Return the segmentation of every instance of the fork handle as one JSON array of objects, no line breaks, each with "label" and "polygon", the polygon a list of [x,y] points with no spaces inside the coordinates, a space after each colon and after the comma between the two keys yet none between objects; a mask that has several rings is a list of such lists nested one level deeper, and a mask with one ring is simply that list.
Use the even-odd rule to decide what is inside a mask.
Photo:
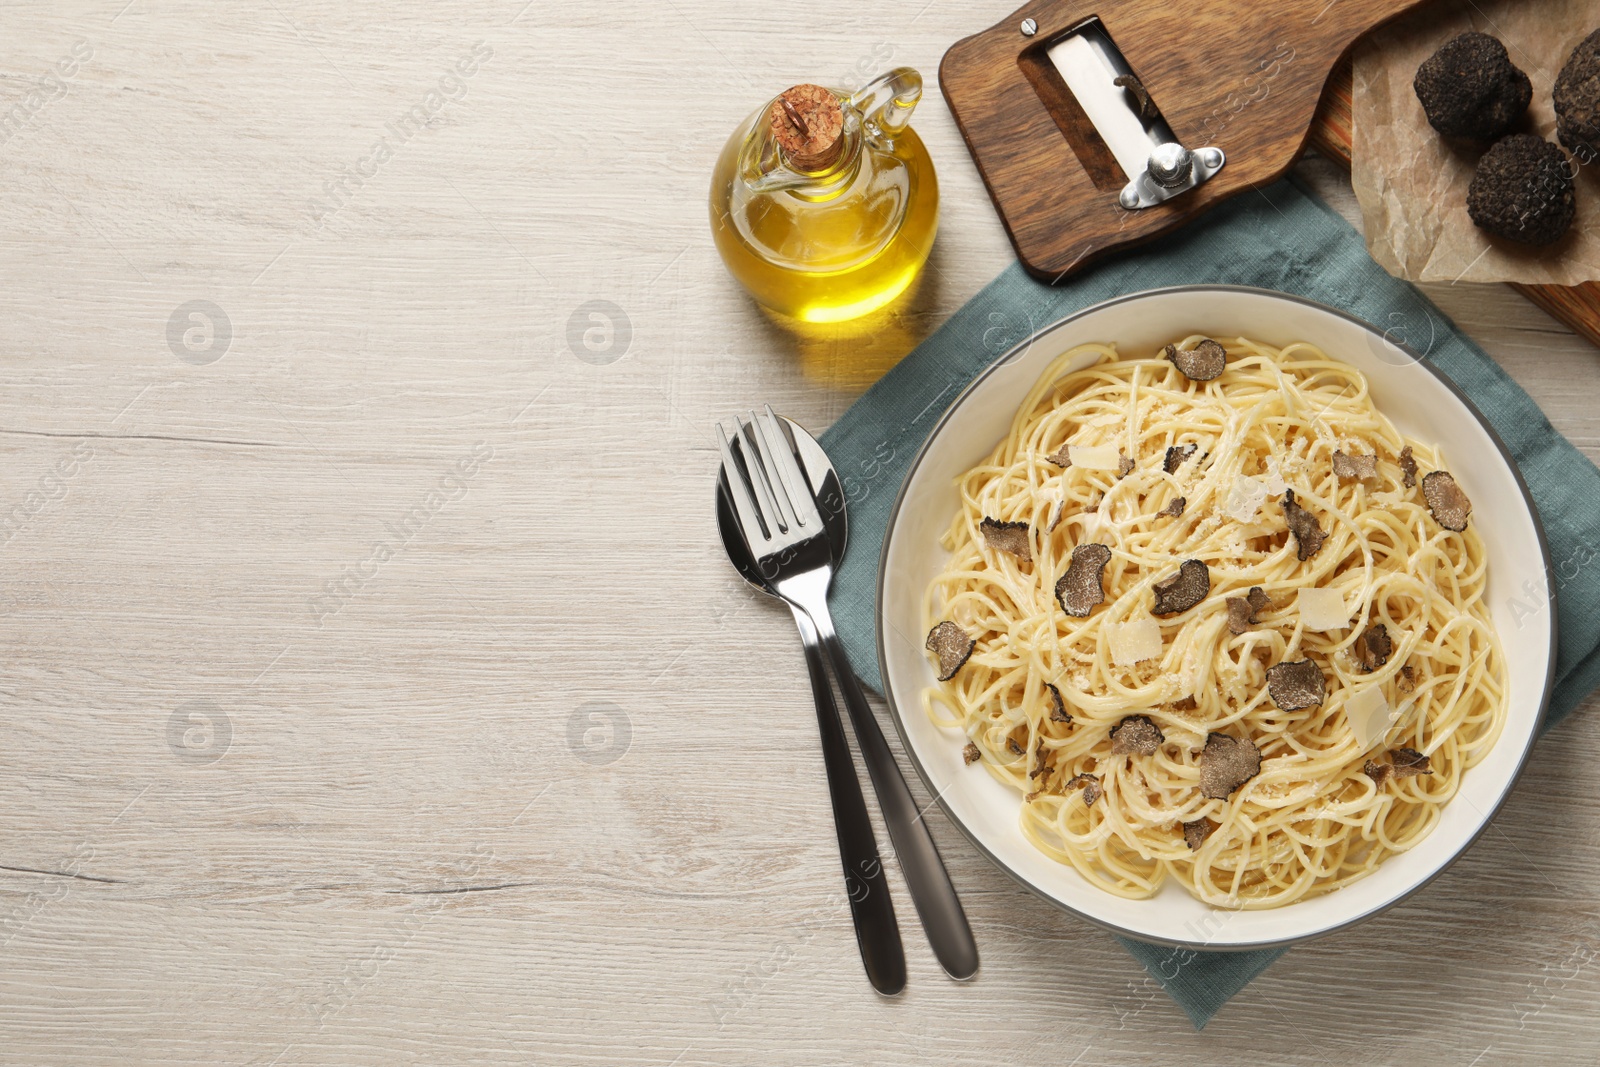
[{"label": "fork handle", "polygon": [[843,647],[832,626],[824,589],[821,601],[810,604],[810,612],[835,671],[904,876],[933,951],[948,975],[961,981],[974,976],[980,964],[976,942],[955,889],[925,822],[858,682]]},{"label": "fork handle", "polygon": [[879,994],[898,995],[906,985],[906,964],[900,932],[863,793],[826,670],[818,630],[803,609],[790,605],[802,638],[817,711],[824,760],[839,847],[858,945],[869,980]]}]

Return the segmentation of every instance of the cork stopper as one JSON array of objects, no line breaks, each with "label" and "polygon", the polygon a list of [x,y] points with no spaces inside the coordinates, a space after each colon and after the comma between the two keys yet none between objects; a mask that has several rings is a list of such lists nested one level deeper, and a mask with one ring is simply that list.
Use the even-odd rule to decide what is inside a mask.
[{"label": "cork stopper", "polygon": [[838,160],[844,144],[842,107],[837,97],[827,89],[813,84],[801,84],[788,89],[774,101],[768,117],[771,133],[789,165],[798,171],[810,172],[824,170]]}]

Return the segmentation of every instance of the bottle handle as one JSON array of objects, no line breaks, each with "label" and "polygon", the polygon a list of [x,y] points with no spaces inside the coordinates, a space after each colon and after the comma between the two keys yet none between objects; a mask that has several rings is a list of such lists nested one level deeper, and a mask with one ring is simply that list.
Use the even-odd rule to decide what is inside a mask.
[{"label": "bottle handle", "polygon": [[909,67],[900,67],[891,70],[864,85],[849,98],[848,105],[860,113],[869,137],[875,142],[888,141],[907,126],[923,91],[923,79],[917,71]]}]

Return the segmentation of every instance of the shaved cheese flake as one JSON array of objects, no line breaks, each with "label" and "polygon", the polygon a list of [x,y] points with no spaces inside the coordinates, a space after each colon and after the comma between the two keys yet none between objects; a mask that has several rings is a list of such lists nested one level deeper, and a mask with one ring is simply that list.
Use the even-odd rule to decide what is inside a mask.
[{"label": "shaved cheese flake", "polygon": [[1349,614],[1342,595],[1338,590],[1329,588],[1303,588],[1298,591],[1298,612],[1305,629],[1325,631],[1346,628],[1349,623]]},{"label": "shaved cheese flake", "polygon": [[1250,476],[1237,476],[1223,510],[1231,518],[1239,522],[1250,522],[1265,502],[1268,494],[1266,484],[1260,479]]},{"label": "shaved cheese flake", "polygon": [[1159,657],[1164,649],[1160,625],[1154,617],[1146,616],[1126,623],[1109,625],[1108,630],[1108,641],[1111,650],[1113,662],[1116,666],[1130,666],[1142,661]]},{"label": "shaved cheese flake", "polygon": [[1068,445],[1068,451],[1072,466],[1089,470],[1108,471],[1115,471],[1119,469],[1120,457],[1118,450],[1112,446],[1090,446]]},{"label": "shaved cheese flake", "polygon": [[1362,750],[1370,749],[1384,737],[1395,718],[1396,710],[1390,708],[1380,686],[1370,685],[1357,691],[1345,700],[1344,707],[1345,718]]}]

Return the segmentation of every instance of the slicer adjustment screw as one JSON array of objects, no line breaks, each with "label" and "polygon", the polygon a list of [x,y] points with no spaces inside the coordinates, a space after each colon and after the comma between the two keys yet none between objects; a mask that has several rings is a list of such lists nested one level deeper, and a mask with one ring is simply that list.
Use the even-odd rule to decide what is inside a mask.
[{"label": "slicer adjustment screw", "polygon": [[1161,187],[1171,189],[1181,186],[1189,179],[1193,165],[1193,153],[1177,142],[1168,142],[1158,146],[1152,151],[1147,166],[1148,172],[1153,182]]},{"label": "slicer adjustment screw", "polygon": [[1032,18],[1027,18],[1021,23],[1020,27],[1021,33],[1025,36],[1034,36],[1037,32],[1037,22]]}]

